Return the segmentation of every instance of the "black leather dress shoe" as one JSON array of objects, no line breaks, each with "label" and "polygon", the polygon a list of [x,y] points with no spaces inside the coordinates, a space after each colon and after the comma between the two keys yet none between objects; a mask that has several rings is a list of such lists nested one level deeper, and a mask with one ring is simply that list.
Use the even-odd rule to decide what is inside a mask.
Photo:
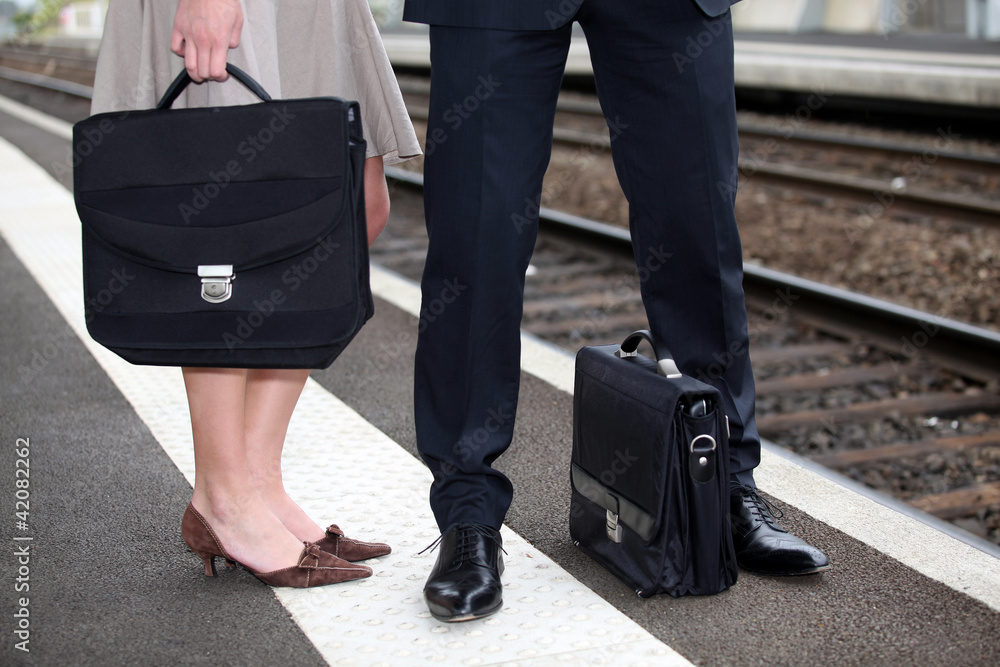
[{"label": "black leather dress shoe", "polygon": [[497,530],[481,524],[465,522],[452,525],[441,536],[437,542],[439,549],[437,561],[424,587],[424,596],[431,613],[436,619],[447,622],[467,621],[487,616],[502,608],[502,585],[500,577],[504,569],[501,537]]},{"label": "black leather dress shoe", "polygon": [[783,576],[813,574],[830,568],[829,560],[821,551],[783,529],[775,520],[775,514],[782,516],[750,486],[734,484],[731,489],[731,511],[732,531],[738,565],[749,571],[761,574]]}]

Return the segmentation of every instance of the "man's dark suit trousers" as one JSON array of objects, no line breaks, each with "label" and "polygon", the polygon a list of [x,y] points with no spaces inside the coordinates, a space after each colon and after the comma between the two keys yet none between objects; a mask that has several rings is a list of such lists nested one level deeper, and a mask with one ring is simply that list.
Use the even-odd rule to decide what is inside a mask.
[{"label": "man's dark suit trousers", "polygon": [[[538,207],[551,148],[555,107],[571,37],[571,22],[552,30],[518,31],[431,26],[432,89],[425,166],[425,205],[430,247],[422,283],[422,309],[415,370],[415,405],[418,448],[434,476],[430,502],[441,529],[459,521],[473,521],[499,528],[512,500],[512,485],[491,463],[511,444],[519,388],[520,326],[525,273],[536,240]],[[749,337],[742,285],[741,247],[734,214],[738,152],[733,77],[733,45],[729,12],[711,19],[690,2],[586,0],[575,17],[586,33],[600,101],[610,129],[613,163],[630,207],[630,223],[638,270],[636,284],[606,287],[640,291],[652,332],[672,350],[683,372],[712,383],[722,391],[731,426],[732,471],[741,482],[752,484],[752,469],[759,463],[760,445],[754,418],[754,386],[748,354]],[[583,148],[575,159],[592,160],[602,149]]]}]

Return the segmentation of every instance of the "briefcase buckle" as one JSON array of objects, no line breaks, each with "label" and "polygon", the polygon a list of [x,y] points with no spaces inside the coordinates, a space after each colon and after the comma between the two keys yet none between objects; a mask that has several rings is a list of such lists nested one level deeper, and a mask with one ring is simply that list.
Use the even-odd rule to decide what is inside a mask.
[{"label": "briefcase buckle", "polygon": [[202,282],[201,297],[208,303],[221,303],[226,301],[232,296],[232,281],[235,277],[232,265],[198,265],[198,274]]},{"label": "briefcase buckle", "polygon": [[613,513],[611,510],[606,510],[606,530],[608,538],[613,542],[617,543],[621,543],[622,539],[622,527],[618,522],[618,515]]},{"label": "briefcase buckle", "polygon": [[608,537],[612,542],[621,543],[622,539],[622,526],[618,523],[619,515],[618,511],[619,507],[618,499],[613,495],[609,493],[606,496],[606,505],[615,507],[614,509],[606,508],[606,532]]},{"label": "briefcase buckle", "polygon": [[690,444],[689,473],[695,481],[703,484],[709,482],[715,475],[715,465],[717,442],[711,435],[702,434],[695,437]]}]

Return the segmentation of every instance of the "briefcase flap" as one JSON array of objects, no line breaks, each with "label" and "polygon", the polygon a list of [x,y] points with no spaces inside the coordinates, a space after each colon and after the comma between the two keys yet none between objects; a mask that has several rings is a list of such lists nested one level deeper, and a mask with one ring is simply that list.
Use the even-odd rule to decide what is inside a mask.
[{"label": "briefcase flap", "polygon": [[[83,158],[74,173],[75,197],[83,228],[120,255],[152,267],[194,274],[198,266],[226,264],[243,271],[299,253],[331,233],[347,216],[343,214],[356,204],[346,151],[363,148],[356,103],[331,97],[213,108],[167,109],[96,115],[74,126],[74,151]],[[233,244],[233,226],[239,226],[239,244]]]},{"label": "briefcase flap", "polygon": [[[643,356],[618,358],[619,345],[582,347],[577,356],[575,390],[573,466],[571,478],[574,489],[593,502],[603,507],[648,543],[661,525],[666,489],[677,486],[677,480],[668,479],[668,475],[686,475],[687,465],[681,443],[691,442],[694,431],[715,432],[719,418],[718,391],[688,375],[669,379],[657,374],[657,363]],[[678,417],[683,407],[707,398],[716,408],[702,418]]]}]

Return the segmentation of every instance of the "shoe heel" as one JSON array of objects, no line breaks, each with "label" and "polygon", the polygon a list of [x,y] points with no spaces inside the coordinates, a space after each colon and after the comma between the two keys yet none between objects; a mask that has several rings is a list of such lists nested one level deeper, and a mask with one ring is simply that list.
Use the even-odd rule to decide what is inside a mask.
[{"label": "shoe heel", "polygon": [[215,564],[215,557],[223,558],[228,568],[236,567],[236,562],[228,555],[202,516],[189,503],[182,520],[182,538],[190,550],[203,561],[205,568],[205,575],[211,577],[217,576],[217,570]]},{"label": "shoe heel", "polygon": [[205,571],[205,575],[209,577],[213,577],[217,575],[217,572],[215,564],[215,555],[207,554],[195,553],[204,561]]}]

